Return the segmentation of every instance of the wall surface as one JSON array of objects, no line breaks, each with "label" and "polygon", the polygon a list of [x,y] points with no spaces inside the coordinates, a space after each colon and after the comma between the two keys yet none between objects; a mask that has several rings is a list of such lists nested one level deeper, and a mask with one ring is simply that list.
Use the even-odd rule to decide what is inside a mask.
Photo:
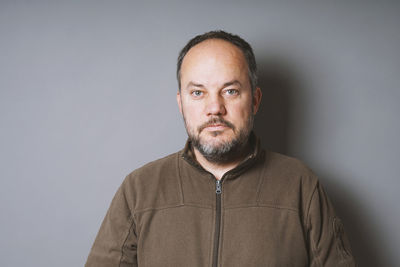
[{"label": "wall surface", "polygon": [[192,36],[214,29],[222,29],[241,35],[252,44],[259,64],[260,82],[264,93],[263,106],[256,120],[256,130],[266,147],[302,159],[318,174],[345,225],[359,266],[400,266],[400,211],[399,204],[400,172],[400,126],[398,116],[400,112],[400,3],[395,1],[282,1],[89,1],[14,1],[2,0],[0,6],[0,264],[4,267],[19,266],[66,267],[83,265],[112,197],[126,174],[147,162],[183,148],[186,134],[175,100],[177,85],[175,78],[175,63],[178,52]]}]

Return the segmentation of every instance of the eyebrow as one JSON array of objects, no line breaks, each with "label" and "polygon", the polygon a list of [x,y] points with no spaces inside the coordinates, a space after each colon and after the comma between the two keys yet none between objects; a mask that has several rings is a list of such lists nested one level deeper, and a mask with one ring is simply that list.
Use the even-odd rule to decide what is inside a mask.
[{"label": "eyebrow", "polygon": [[223,87],[227,87],[232,85],[236,85],[241,86],[241,84],[238,80],[235,80],[228,82],[223,85]]},{"label": "eyebrow", "polygon": [[190,81],[186,87],[186,89],[190,87],[199,87],[204,88],[204,85],[196,83],[195,83],[191,81],[191,83]]},{"label": "eyebrow", "polygon": [[[238,80],[234,80],[232,81],[231,81],[224,83],[223,88],[233,85],[236,85],[241,86],[241,84]],[[190,81],[186,87],[186,89],[190,87],[198,87],[202,88],[206,87],[202,84],[196,83],[191,81],[191,83]]]}]

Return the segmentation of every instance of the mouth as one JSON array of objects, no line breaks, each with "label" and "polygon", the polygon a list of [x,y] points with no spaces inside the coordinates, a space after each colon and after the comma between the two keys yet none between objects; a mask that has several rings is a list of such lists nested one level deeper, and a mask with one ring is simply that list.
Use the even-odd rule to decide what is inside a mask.
[{"label": "mouth", "polygon": [[230,127],[226,126],[228,125],[222,124],[211,124],[205,127],[207,130],[214,131],[220,131]]},{"label": "mouth", "polygon": [[235,130],[235,126],[232,123],[221,118],[213,118],[199,127],[198,128],[198,133],[200,133],[204,130],[206,129],[208,131],[223,131],[229,128],[230,129]]}]

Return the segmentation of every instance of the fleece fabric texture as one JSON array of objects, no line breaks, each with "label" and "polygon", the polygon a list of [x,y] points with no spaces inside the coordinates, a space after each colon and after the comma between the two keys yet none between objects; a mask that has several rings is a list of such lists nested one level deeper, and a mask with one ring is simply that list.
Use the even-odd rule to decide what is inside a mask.
[{"label": "fleece fabric texture", "polygon": [[252,153],[238,166],[225,174],[221,180],[221,194],[216,194],[216,180],[214,176],[202,168],[194,159],[188,142],[183,150],[148,164],[134,171],[127,176],[114,197],[96,238],[87,260],[85,267],[206,267],[245,267],[324,266],[329,267],[356,266],[340,219],[336,216],[332,205],[317,178],[310,169],[296,159],[262,149],[257,139],[253,136],[251,142],[254,148]]}]

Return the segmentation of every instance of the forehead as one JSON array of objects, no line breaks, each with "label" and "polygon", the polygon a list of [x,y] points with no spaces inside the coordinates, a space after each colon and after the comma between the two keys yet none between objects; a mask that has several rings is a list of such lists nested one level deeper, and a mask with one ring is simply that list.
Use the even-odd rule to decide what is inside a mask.
[{"label": "forehead", "polygon": [[227,79],[235,78],[236,79],[248,79],[247,63],[243,53],[240,48],[226,41],[218,39],[210,39],[200,43],[191,48],[186,55],[183,60],[181,68],[181,81],[183,86],[194,79],[202,80],[201,82],[209,81],[210,82],[217,82],[220,80],[225,83]]}]

